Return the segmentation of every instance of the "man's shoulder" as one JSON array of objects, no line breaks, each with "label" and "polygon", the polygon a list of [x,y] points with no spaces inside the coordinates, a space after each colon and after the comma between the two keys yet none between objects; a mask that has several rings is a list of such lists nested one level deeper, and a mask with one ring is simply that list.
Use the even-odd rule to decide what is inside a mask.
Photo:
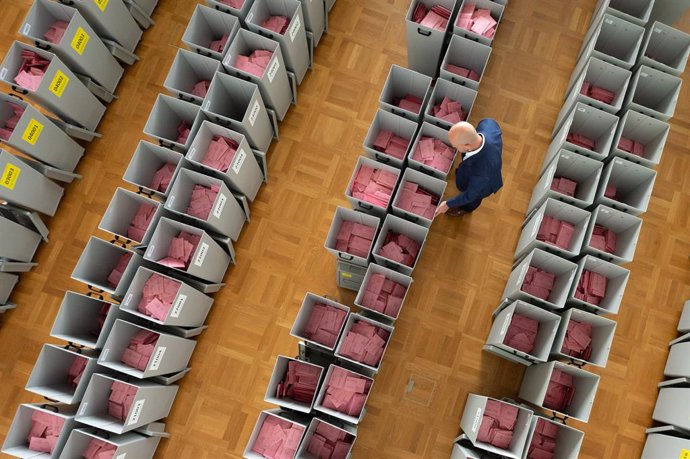
[{"label": "man's shoulder", "polygon": [[485,118],[480,121],[477,126],[477,131],[479,132],[496,131],[501,132],[500,126],[496,120],[492,118]]}]

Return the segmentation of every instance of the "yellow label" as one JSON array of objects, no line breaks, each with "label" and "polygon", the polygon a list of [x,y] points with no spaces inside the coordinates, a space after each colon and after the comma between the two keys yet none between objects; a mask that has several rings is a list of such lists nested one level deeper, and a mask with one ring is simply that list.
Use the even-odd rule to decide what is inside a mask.
[{"label": "yellow label", "polygon": [[74,50],[80,55],[82,55],[87,45],[90,38],[88,34],[84,30],[83,28],[79,27],[76,32],[72,40],[71,45]]},{"label": "yellow label", "polygon": [[690,450],[686,449],[681,449],[681,453],[680,454],[679,459],[690,459]]},{"label": "yellow label", "polygon": [[28,124],[22,136],[23,140],[31,145],[35,145],[44,127],[41,123],[32,118]]},{"label": "yellow label", "polygon": [[94,2],[99,8],[102,12],[104,12],[108,4],[109,0],[94,0]]},{"label": "yellow label", "polygon": [[342,277],[347,279],[352,278],[352,274],[344,272],[342,272],[341,275]]},{"label": "yellow label", "polygon": [[59,98],[62,96],[69,82],[69,78],[62,72],[58,70],[55,75],[51,83],[49,90],[53,93]]},{"label": "yellow label", "polygon": [[2,175],[0,178],[0,185],[12,190],[14,189],[20,172],[20,168],[12,164],[8,163],[6,166]]}]

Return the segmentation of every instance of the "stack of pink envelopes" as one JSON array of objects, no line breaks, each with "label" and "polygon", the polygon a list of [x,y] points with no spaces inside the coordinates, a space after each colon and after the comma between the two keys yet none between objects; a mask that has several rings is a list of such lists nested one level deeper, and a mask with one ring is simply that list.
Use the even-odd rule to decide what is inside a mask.
[{"label": "stack of pink envelopes", "polygon": [[558,425],[553,422],[548,421],[543,418],[538,418],[532,439],[528,449],[527,459],[551,459],[555,458],[556,442],[558,435]]},{"label": "stack of pink envelopes", "polygon": [[415,150],[412,155],[412,159],[447,174],[450,169],[455,156],[455,149],[451,147],[442,141],[431,137],[422,136],[418,142]]},{"label": "stack of pink envelopes", "polygon": [[383,208],[387,208],[394,188],[397,182],[398,176],[395,174],[386,170],[372,168],[368,166],[362,165],[357,172],[351,188],[351,196]]},{"label": "stack of pink envelopes", "polygon": [[451,64],[447,64],[445,69],[448,71],[464,78],[470,79],[478,82],[480,80],[480,76],[475,70],[462,67]]},{"label": "stack of pink envelopes", "polygon": [[530,265],[525,276],[521,289],[524,292],[544,300],[548,299],[553,288],[556,277],[554,274],[544,271]]},{"label": "stack of pink envelopes", "polygon": [[436,5],[428,9],[422,3],[418,3],[412,15],[412,21],[418,23],[422,26],[441,31],[442,32],[446,30],[451,13],[451,11],[441,5]]},{"label": "stack of pink envelopes", "polygon": [[69,25],[69,23],[62,21],[56,21],[51,25],[49,29],[44,35],[45,40],[55,44],[59,44],[63,37],[66,30]]},{"label": "stack of pink envelopes", "polygon": [[33,91],[37,90],[50,63],[50,61],[42,58],[36,52],[25,50],[20,53],[23,60],[18,73],[14,80],[17,84],[23,88]]},{"label": "stack of pink envelopes", "polygon": [[563,177],[554,177],[551,184],[550,189],[571,197],[574,197],[576,192],[577,186],[578,185],[576,181]]},{"label": "stack of pink envelopes", "polygon": [[250,56],[238,55],[235,62],[234,67],[239,70],[246,72],[261,78],[263,75],[273,55],[273,52],[268,50],[254,50]]},{"label": "stack of pink envelopes", "polygon": [[98,328],[94,332],[95,335],[99,335],[104,325],[111,306],[109,303],[108,303],[103,302],[101,307],[99,311],[98,322]]},{"label": "stack of pink envelopes", "polygon": [[325,459],[346,459],[354,441],[354,437],[346,431],[316,419],[317,425],[315,430],[311,437],[307,446],[307,452],[311,454],[314,458]]},{"label": "stack of pink envelopes", "polygon": [[177,166],[171,163],[167,163],[157,170],[153,177],[152,181],[149,187],[154,190],[162,192],[166,191],[171,181]]},{"label": "stack of pink envelopes", "polygon": [[596,142],[590,138],[580,134],[570,132],[565,139],[569,142],[579,146],[593,151],[596,146]]},{"label": "stack of pink envelopes", "polygon": [[441,119],[453,124],[466,120],[467,115],[460,102],[444,97],[440,104],[435,105],[432,109],[432,115],[437,118]]},{"label": "stack of pink envelopes", "polygon": [[129,414],[130,410],[138,389],[136,386],[119,381],[113,381],[111,387],[111,391],[108,402],[108,414],[118,420],[125,421]]},{"label": "stack of pink envelopes", "polygon": [[569,249],[575,228],[573,224],[547,215],[544,215],[537,234],[537,240],[553,244],[562,249]]},{"label": "stack of pink envelopes", "polygon": [[404,97],[400,99],[395,101],[395,105],[403,109],[411,112],[416,114],[420,113],[422,107],[423,101],[422,99],[418,97],[408,93]]},{"label": "stack of pink envelopes", "polygon": [[305,428],[302,426],[275,416],[268,415],[265,419],[253,444],[251,450],[265,458],[270,459],[290,459],[294,458]]},{"label": "stack of pink envelopes", "polygon": [[229,38],[229,35],[224,33],[220,39],[212,41],[209,46],[209,50],[210,49],[217,52],[222,53],[226,46]]},{"label": "stack of pink envelopes", "polygon": [[68,384],[74,389],[76,389],[81,379],[86,367],[88,362],[86,358],[77,355],[74,359],[68,371]]},{"label": "stack of pink envelopes", "polygon": [[276,397],[280,399],[284,399],[288,398],[300,403],[311,405],[317,389],[322,369],[318,367],[294,360],[288,361],[288,367],[285,376],[277,386]]},{"label": "stack of pink envelopes", "polygon": [[476,8],[476,4],[472,3],[465,3],[462,8],[456,22],[457,27],[470,31],[488,38],[492,38],[495,34],[498,23],[491,15],[491,11],[488,9]]},{"label": "stack of pink envelopes", "polygon": [[207,220],[220,189],[220,185],[213,184],[208,187],[201,185],[195,185],[193,189],[191,199],[186,212],[187,214],[198,218],[202,220]]},{"label": "stack of pink envelopes", "polygon": [[13,109],[13,116],[6,120],[3,125],[0,129],[0,138],[5,140],[9,140],[20,119],[24,112],[24,108],[19,105],[9,102],[6,103]]},{"label": "stack of pink envelopes", "polygon": [[390,332],[382,328],[365,321],[355,321],[345,336],[339,349],[339,354],[355,361],[363,363],[372,367],[378,367],[390,336]]},{"label": "stack of pink envelopes", "polygon": [[95,438],[91,440],[82,454],[83,459],[112,459],[114,455],[117,450],[116,446],[110,443]]},{"label": "stack of pink envelopes", "polygon": [[216,170],[223,172],[227,172],[231,164],[237,150],[239,146],[238,142],[226,137],[218,136],[214,136],[209,144],[205,155],[201,162],[203,164]]},{"label": "stack of pink envelopes", "polygon": [[440,197],[426,190],[415,183],[405,181],[399,192],[395,206],[399,208],[410,212],[413,214],[421,216],[429,220],[433,219],[435,211],[440,201]]},{"label": "stack of pink envelopes", "polygon": [[589,81],[584,81],[580,91],[581,94],[587,96],[605,103],[610,105],[617,95],[613,92],[597,86],[593,85]]},{"label": "stack of pink envelopes", "polygon": [[289,18],[279,15],[271,16],[261,23],[261,27],[268,29],[282,35],[287,29],[290,21]]},{"label": "stack of pink envelopes", "polygon": [[31,429],[27,438],[29,444],[28,448],[33,451],[48,453],[52,454],[57,444],[64,425],[64,419],[52,414],[37,410],[32,413],[32,424]]},{"label": "stack of pink envelopes", "polygon": [[380,130],[377,135],[372,145],[375,150],[385,153],[398,159],[403,159],[409,145],[410,140],[396,135],[393,132],[384,130]]},{"label": "stack of pink envelopes", "polygon": [[227,5],[233,8],[237,9],[241,9],[244,3],[244,0],[218,0],[219,2]]},{"label": "stack of pink envelopes", "polygon": [[204,98],[206,95],[210,86],[211,81],[207,80],[200,80],[192,87],[191,94],[196,96],[199,97]]},{"label": "stack of pink envelopes", "polygon": [[133,254],[128,252],[122,255],[119,259],[117,264],[108,276],[107,281],[110,287],[114,289],[118,286],[123,275],[133,255]]},{"label": "stack of pink envelopes", "polygon": [[145,370],[156,345],[156,343],[159,337],[159,334],[146,330],[141,330],[134,335],[130,341],[129,346],[125,349],[120,361],[130,367],[143,371]]},{"label": "stack of pink envelopes", "polygon": [[574,296],[576,298],[591,304],[598,306],[606,294],[608,278],[601,274],[587,270],[583,270],[578,283]]},{"label": "stack of pink envelopes", "polygon": [[589,360],[592,352],[592,325],[588,323],[580,322],[571,319],[568,324],[561,352],[573,357],[584,360]]},{"label": "stack of pink envelopes", "polygon": [[477,441],[490,444],[498,448],[505,449],[509,449],[513,436],[513,431],[517,422],[518,412],[518,408],[512,405],[494,400],[487,400],[479,430]]},{"label": "stack of pink envelopes", "polygon": [[376,228],[362,224],[350,221],[343,221],[336,237],[336,250],[364,258],[368,258],[369,256],[373,240],[376,232]]},{"label": "stack of pink envelopes", "polygon": [[181,121],[177,128],[178,137],[176,138],[176,142],[182,144],[186,144],[189,137],[191,131],[190,128],[185,121]]},{"label": "stack of pink envelopes", "polygon": [[618,148],[622,150],[641,157],[644,155],[644,148],[645,148],[643,144],[637,141],[626,138],[621,136],[618,146]]},{"label": "stack of pink envelopes", "polygon": [[543,405],[546,408],[561,412],[565,412],[570,406],[574,397],[575,389],[573,383],[573,376],[570,374],[558,369],[553,369],[544,400]]},{"label": "stack of pink envelopes", "polygon": [[153,273],[143,286],[142,297],[137,307],[138,311],[161,321],[167,317],[171,306],[180,289],[181,283],[172,279]]},{"label": "stack of pink envelopes", "polygon": [[347,312],[338,308],[326,304],[316,303],[313,307],[306,325],[302,333],[305,338],[323,345],[329,348],[333,348],[335,344],[343,324],[346,319]]},{"label": "stack of pink envelopes", "polygon": [[201,238],[200,236],[181,231],[176,238],[175,236],[171,241],[166,258],[157,261],[161,264],[172,268],[185,269],[188,267],[192,257]]},{"label": "stack of pink envelopes", "polygon": [[413,266],[421,248],[421,244],[405,235],[389,231],[381,247],[378,252],[378,254],[388,259],[405,265],[411,267]]},{"label": "stack of pink envelopes", "polygon": [[325,407],[350,416],[359,417],[363,409],[372,384],[372,380],[356,373],[333,365],[329,379],[324,382],[326,389],[326,393],[321,403]]},{"label": "stack of pink envelopes", "polygon": [[589,245],[594,248],[612,254],[616,253],[617,241],[617,234],[613,231],[601,225],[595,225],[592,234]]},{"label": "stack of pink envelopes", "polygon": [[605,190],[604,196],[611,199],[618,200],[617,189],[616,185],[611,184],[607,184]]},{"label": "stack of pink envelopes", "polygon": [[135,241],[139,242],[143,241],[146,232],[155,214],[156,207],[150,204],[142,203],[127,230],[127,237]]},{"label": "stack of pink envelopes", "polygon": [[512,316],[511,322],[507,330],[503,343],[508,346],[528,354],[533,351],[539,328],[539,324],[537,320],[515,313]]},{"label": "stack of pink envelopes", "polygon": [[374,273],[369,277],[368,281],[364,286],[364,293],[361,302],[364,307],[377,311],[393,318],[397,318],[407,291],[407,288],[401,284],[387,278],[382,274]]}]

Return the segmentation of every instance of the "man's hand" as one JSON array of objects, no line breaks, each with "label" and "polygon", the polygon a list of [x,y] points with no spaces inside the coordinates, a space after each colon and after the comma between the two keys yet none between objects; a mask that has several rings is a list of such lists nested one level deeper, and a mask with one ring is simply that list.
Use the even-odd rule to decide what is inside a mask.
[{"label": "man's hand", "polygon": [[447,201],[444,201],[440,203],[435,212],[434,217],[439,216],[437,215],[445,214],[449,209],[448,204],[447,206]]}]

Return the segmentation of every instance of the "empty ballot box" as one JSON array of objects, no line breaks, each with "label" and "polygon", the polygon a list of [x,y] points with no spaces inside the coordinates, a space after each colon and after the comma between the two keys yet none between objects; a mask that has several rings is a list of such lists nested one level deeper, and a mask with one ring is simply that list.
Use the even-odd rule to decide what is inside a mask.
[{"label": "empty ballot box", "polygon": [[626,110],[634,110],[663,121],[668,121],[674,114],[679,95],[682,82],[680,78],[641,64],[632,77],[626,99],[622,108]]},{"label": "empty ballot box", "polygon": [[558,358],[570,360],[579,365],[589,364],[600,367],[606,367],[616,327],[616,322],[612,320],[588,312],[573,308],[562,313],[558,333],[554,341],[551,355]]},{"label": "empty ballot box", "polygon": [[353,425],[359,424],[366,413],[366,405],[374,379],[363,374],[331,364],[327,371],[316,399],[314,409],[337,419]]},{"label": "empty ballot box", "polygon": [[169,413],[178,390],[176,385],[165,386],[147,381],[136,381],[124,382],[112,376],[97,373],[92,376],[76,415],[77,422],[111,433],[118,434],[129,432],[151,423],[165,418]]},{"label": "empty ballot box", "polygon": [[291,410],[307,413],[311,413],[320,383],[325,373],[322,366],[300,360],[279,355],[274,366],[273,372],[269,381],[264,400],[269,403]]},{"label": "empty ballot box", "polygon": [[0,258],[8,260],[28,263],[32,262],[36,250],[43,240],[40,234],[10,219],[0,215],[0,232],[3,236],[0,240]]},{"label": "empty ballot box", "polygon": [[119,239],[143,244],[147,244],[163,211],[163,207],[161,203],[142,195],[118,187],[115,192],[111,201],[103,216],[98,228],[114,235]]},{"label": "empty ballot box", "polygon": [[171,188],[170,184],[180,169],[183,157],[181,153],[169,149],[140,139],[138,145],[123,176],[123,180],[137,187],[146,194],[163,198],[167,197]]},{"label": "empty ballot box", "polygon": [[563,258],[536,248],[528,254],[514,267],[510,275],[502,297],[530,302],[549,309],[562,309],[568,296],[577,268],[576,264]]},{"label": "empty ballot box", "polygon": [[363,146],[367,156],[380,162],[385,163],[400,168],[403,166],[404,162],[417,131],[418,125],[416,122],[379,108],[376,113],[365,138]]},{"label": "empty ballot box", "polygon": [[421,126],[413,143],[408,153],[408,167],[422,172],[443,180],[447,179],[457,156],[457,151],[450,143],[447,130],[424,121]]},{"label": "empty ballot box", "polygon": [[[432,91],[424,113],[424,121],[445,129],[450,129],[455,123],[468,120],[470,116],[477,95],[477,91],[467,86],[464,86],[445,79],[437,79]],[[460,107],[456,107],[459,103]]]},{"label": "empty ballot box", "polygon": [[8,304],[10,296],[19,279],[18,275],[8,273],[0,272],[0,305],[4,305]]},{"label": "empty ballot box", "polygon": [[206,95],[208,88],[213,77],[217,71],[223,71],[220,62],[216,59],[209,57],[184,49],[178,49],[177,53],[164,82],[163,85],[170,93],[181,99],[198,104],[202,103]]},{"label": "empty ballot box", "polygon": [[674,28],[661,22],[656,21],[648,30],[645,39],[640,56],[639,63],[646,66],[680,77],[684,71],[690,54],[690,35],[680,30]]},{"label": "empty ballot box", "polygon": [[599,205],[593,210],[589,228],[583,242],[582,253],[590,254],[619,265],[631,262],[633,259],[642,225],[642,220],[634,215],[602,205]]},{"label": "empty ballot box", "polygon": [[153,106],[143,131],[147,135],[157,140],[160,145],[182,152],[186,151],[189,147],[200,122],[198,118],[200,113],[200,107],[196,104],[159,93]]},{"label": "empty ballot box", "polygon": [[182,37],[182,41],[186,47],[199,54],[221,60],[227,50],[228,45],[237,33],[240,28],[240,22],[237,17],[212,8],[207,7],[198,3]]},{"label": "empty ballot box", "polygon": [[[104,435],[92,429],[82,428],[72,430],[68,439],[65,445],[61,456],[68,459],[86,457],[86,454],[94,451],[101,453],[107,451],[111,451],[114,458],[123,457],[136,457],[142,459],[152,459],[157,448],[161,438],[157,436],[146,436],[135,432],[131,432],[120,435],[110,434]],[[96,449],[97,445],[101,447]],[[99,456],[91,456],[96,458]]]},{"label": "empty ballot box", "polygon": [[276,457],[295,457],[295,453],[304,436],[309,420],[307,416],[302,414],[274,409],[272,410],[265,410],[260,413],[243,454],[242,458],[253,459],[261,459],[267,457],[268,452],[264,455],[264,451],[276,451]]},{"label": "empty ballot box", "polygon": [[610,14],[642,26],[646,25],[649,20],[652,10],[654,6],[655,0],[599,0],[592,18],[592,24],[596,23],[598,18],[604,14]]},{"label": "empty ballot box", "polygon": [[670,128],[669,124],[665,122],[629,109],[621,118],[611,151],[612,155],[623,157],[627,160],[649,167],[654,167],[659,164]]},{"label": "empty ballot box", "polygon": [[394,196],[392,203],[392,213],[395,215],[422,226],[429,228],[433,221],[435,211],[442,200],[447,185],[446,181],[423,173],[417,170],[406,168],[401,179],[400,184]]},{"label": "empty ballot box", "polygon": [[677,427],[686,431],[690,429],[690,421],[686,414],[690,392],[690,388],[684,387],[661,387],[659,392],[652,416],[653,420],[663,424]]},{"label": "empty ballot box", "polygon": [[685,438],[672,435],[667,435],[655,433],[647,435],[644,448],[641,454],[641,459],[654,459],[662,457],[682,457],[690,448],[690,439]]},{"label": "empty ballot box", "polygon": [[[436,77],[438,70],[447,35],[453,25],[451,20],[456,9],[456,0],[415,0],[410,3],[405,20],[408,56],[408,67],[413,70],[432,77]],[[448,17],[439,14],[431,8],[441,8]]]},{"label": "empty ballot box", "polygon": [[[22,92],[30,99],[60,116],[65,121],[76,124],[90,131],[95,131],[104,113],[106,108],[69,68],[54,54],[30,45],[15,41],[10,48],[0,66],[0,80]],[[43,72],[42,76],[34,75],[27,78],[29,74],[22,70],[25,61],[23,55],[30,53],[46,63],[38,64],[39,71]]]},{"label": "empty ballot box", "polygon": [[[495,2],[491,0],[463,0],[461,4],[453,30],[454,34],[471,39],[485,45],[491,46],[496,31],[499,26],[504,13],[505,5],[501,2]],[[488,10],[490,18],[486,27],[482,19],[481,10]]]},{"label": "empty ballot box", "polygon": [[125,313],[119,309],[119,306],[97,298],[70,291],[66,291],[50,332],[52,337],[66,341],[75,345],[93,349],[101,349],[105,342],[116,319],[125,317]]},{"label": "empty ballot box", "polygon": [[656,171],[620,158],[614,158],[604,167],[595,203],[605,205],[635,215],[639,215],[646,212],[652,193],[656,177]]},{"label": "empty ballot box", "polygon": [[393,195],[401,173],[400,169],[378,162],[360,155],[357,162],[345,192],[346,197],[353,209],[361,211],[381,218],[385,217],[390,206]]},{"label": "empty ballot box", "polygon": [[245,18],[250,9],[253,4],[254,0],[242,0],[238,2],[227,2],[220,0],[206,0],[206,4],[215,9],[232,15],[238,18],[242,27],[246,26]]},{"label": "empty ballot box", "polygon": [[430,93],[432,84],[432,78],[419,72],[395,65],[392,65],[379,98],[379,104],[380,108],[416,122],[417,122],[423,117],[425,105]]},{"label": "empty ballot box", "polygon": [[[532,418],[529,433],[527,437],[525,453],[531,453],[539,448],[543,451],[548,451],[551,447],[553,450],[548,457],[560,459],[578,459],[580,450],[584,437],[584,432],[569,426],[556,420],[536,414]],[[529,455],[525,457],[538,457]]]},{"label": "empty ballot box", "polygon": [[441,63],[439,75],[442,78],[467,87],[477,90],[486,69],[491,53],[491,47],[470,39],[457,35],[453,35],[450,41],[445,55]]},{"label": "empty ballot box", "polygon": [[585,235],[587,231],[591,214],[587,211],[563,202],[548,198],[524,223],[521,235],[516,248],[515,258],[520,259],[533,249],[538,248],[570,259],[579,255]]},{"label": "empty ballot box", "polygon": [[381,218],[341,207],[337,207],[324,246],[335,258],[360,266],[366,267],[370,260],[375,237],[381,225]]},{"label": "empty ballot box", "polygon": [[370,263],[367,269],[360,287],[354,302],[356,306],[377,316],[381,316],[387,320],[396,320],[400,314],[411,285],[413,281],[412,277],[406,275],[374,263]]},{"label": "empty ballot box", "polygon": [[331,299],[308,292],[303,300],[290,332],[290,335],[302,340],[306,343],[332,352],[336,346],[351,309]]},{"label": "empty ballot box", "polygon": [[419,259],[428,235],[429,229],[393,215],[389,214],[385,219],[375,243],[373,251],[374,258],[378,264],[410,276],[416,266]]},{"label": "empty ballot box", "polygon": [[322,450],[328,452],[332,448],[333,452],[331,457],[351,457],[353,447],[356,440],[357,433],[355,428],[345,423],[339,423],[337,425],[319,418],[314,417],[310,422],[299,448],[298,448],[296,457],[301,458],[318,457],[317,452],[320,456]]},{"label": "empty ballot box", "polygon": [[[24,458],[51,458],[59,456],[73,428],[76,427],[75,414],[77,407],[73,405],[57,404],[21,404],[17,409],[2,447],[2,452],[10,456]],[[48,430],[53,438],[53,444],[46,439]],[[29,441],[33,439],[33,445]]]},{"label": "empty ballot box", "polygon": [[183,327],[198,327],[203,326],[214,299],[202,293],[183,281],[174,278],[154,271],[144,267],[140,267],[133,278],[120,306],[121,310],[143,319],[149,320],[156,324]]},{"label": "empty ballot box", "polygon": [[603,14],[597,24],[592,25],[586,35],[578,57],[578,61],[568,86],[570,86],[585,64],[588,58],[592,56],[620,67],[629,70],[636,64],[644,33],[644,27],[609,14]]},{"label": "empty ballot box", "polygon": [[[578,269],[570,296],[569,303],[582,309],[598,314],[617,314],[621,305],[626,286],[630,275],[630,271],[622,267],[590,255],[586,255],[578,261]],[[603,276],[606,281],[601,281]]]},{"label": "empty ballot box", "polygon": [[334,353],[337,358],[361,367],[373,374],[378,372],[382,363],[385,352],[392,338],[394,327],[357,313],[352,313],[348,317],[344,328]]}]

